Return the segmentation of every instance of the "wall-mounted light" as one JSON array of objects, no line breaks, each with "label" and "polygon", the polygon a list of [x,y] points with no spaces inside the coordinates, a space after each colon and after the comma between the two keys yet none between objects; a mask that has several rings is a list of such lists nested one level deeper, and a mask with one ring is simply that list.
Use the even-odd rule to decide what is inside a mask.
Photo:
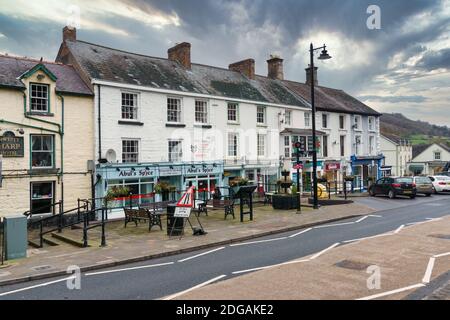
[{"label": "wall-mounted light", "polygon": [[116,168],[116,171],[120,172],[121,171],[120,168]]},{"label": "wall-mounted light", "polygon": [[172,165],[168,167],[171,169],[172,171],[174,168]]},{"label": "wall-mounted light", "polygon": [[147,170],[151,170],[150,169],[148,166],[144,168]]},{"label": "wall-mounted light", "polygon": [[132,171],[136,171],[134,167],[131,168]]},{"label": "wall-mounted light", "polygon": [[22,135],[25,133],[23,128],[19,128],[21,129],[17,129],[17,132]]}]

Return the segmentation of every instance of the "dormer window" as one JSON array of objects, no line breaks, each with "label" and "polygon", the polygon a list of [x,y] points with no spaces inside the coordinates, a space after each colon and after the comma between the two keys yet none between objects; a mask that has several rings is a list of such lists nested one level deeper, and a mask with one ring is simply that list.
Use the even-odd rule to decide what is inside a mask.
[{"label": "dormer window", "polygon": [[48,113],[50,112],[49,103],[49,85],[45,84],[30,83],[30,111],[33,112]]}]

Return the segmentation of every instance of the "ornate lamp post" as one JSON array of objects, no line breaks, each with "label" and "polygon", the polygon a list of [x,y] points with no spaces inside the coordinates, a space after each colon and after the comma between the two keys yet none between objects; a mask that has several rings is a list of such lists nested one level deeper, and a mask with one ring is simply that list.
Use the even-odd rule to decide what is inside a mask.
[{"label": "ornate lamp post", "polygon": [[310,72],[311,94],[312,118],[312,124],[313,150],[313,170],[312,174],[313,184],[313,208],[318,209],[317,179],[317,159],[316,136],[316,125],[315,114],[316,110],[315,108],[314,85],[314,51],[322,49],[322,51],[318,59],[323,60],[331,59],[331,57],[328,53],[324,44],[322,47],[315,48],[311,42],[310,47]]}]

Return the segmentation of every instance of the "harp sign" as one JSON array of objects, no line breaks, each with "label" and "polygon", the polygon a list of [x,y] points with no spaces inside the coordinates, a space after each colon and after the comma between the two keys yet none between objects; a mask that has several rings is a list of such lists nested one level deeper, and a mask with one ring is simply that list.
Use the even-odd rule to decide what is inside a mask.
[{"label": "harp sign", "polygon": [[194,206],[195,188],[196,187],[192,186],[185,192],[179,200],[176,205],[174,216],[174,217],[189,218],[191,211],[192,207]]}]

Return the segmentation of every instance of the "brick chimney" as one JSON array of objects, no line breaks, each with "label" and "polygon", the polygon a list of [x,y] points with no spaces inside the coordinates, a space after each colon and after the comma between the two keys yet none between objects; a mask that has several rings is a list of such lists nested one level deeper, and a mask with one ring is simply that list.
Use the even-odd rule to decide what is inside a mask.
[{"label": "brick chimney", "polygon": [[65,26],[63,29],[63,42],[67,40],[72,41],[76,41],[76,28],[74,27],[69,26]]},{"label": "brick chimney", "polygon": [[[311,76],[310,71],[311,67],[309,65],[308,68],[305,69],[306,73],[306,84],[309,85],[311,84]],[[313,76],[314,74],[314,85],[318,86],[318,80],[317,73],[318,67],[314,67]]]},{"label": "brick chimney", "polygon": [[229,65],[229,70],[236,71],[241,73],[250,79],[254,79],[255,77],[255,60],[253,59],[246,59]]},{"label": "brick chimney", "polygon": [[186,42],[185,42],[178,44],[168,50],[168,59],[170,60],[179,62],[185,69],[191,69],[191,44]]},{"label": "brick chimney", "polygon": [[273,55],[271,55],[271,59],[267,60],[268,66],[268,77],[272,79],[283,80],[284,80],[283,63],[283,59],[277,56]]}]

